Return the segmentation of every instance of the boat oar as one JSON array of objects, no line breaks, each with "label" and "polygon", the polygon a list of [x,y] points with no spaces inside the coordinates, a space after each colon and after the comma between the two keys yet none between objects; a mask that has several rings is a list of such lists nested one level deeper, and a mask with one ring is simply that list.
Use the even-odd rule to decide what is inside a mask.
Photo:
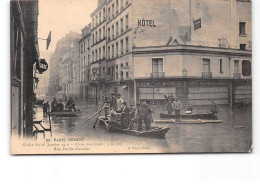
[{"label": "boat oar", "polygon": [[100,109],[92,115],[84,122],[83,123],[83,124],[90,120],[92,118],[98,113],[102,111],[103,107]]},{"label": "boat oar", "polygon": [[100,110],[94,125],[93,127],[95,130],[95,128],[98,118],[100,115],[102,111],[105,106],[105,102],[104,101],[102,108]]}]

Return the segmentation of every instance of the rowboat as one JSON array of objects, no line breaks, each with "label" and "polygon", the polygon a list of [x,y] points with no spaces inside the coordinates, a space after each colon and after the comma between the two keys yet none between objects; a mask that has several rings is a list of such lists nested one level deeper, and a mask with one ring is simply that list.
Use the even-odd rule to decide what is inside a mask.
[{"label": "rowboat", "polygon": [[98,117],[99,121],[99,124],[104,125],[105,125],[107,130],[113,132],[114,132],[131,135],[135,136],[146,137],[153,138],[157,138],[164,139],[166,134],[170,129],[171,128],[165,127],[151,127],[151,129],[147,131],[141,131],[133,130],[123,129],[118,123],[110,122],[109,119],[103,116],[99,116],[101,117]]},{"label": "rowboat", "polygon": [[[202,113],[196,114],[198,113],[195,113],[191,114],[181,114],[181,118],[184,119],[210,119],[217,120],[217,115],[216,115],[212,113]],[[160,118],[175,119],[178,117],[174,114],[172,114],[160,113]]]},{"label": "rowboat", "polygon": [[55,116],[70,117],[75,117],[80,115],[83,113],[80,111],[63,111],[59,112],[49,112],[48,114],[51,116]]},{"label": "rowboat", "polygon": [[167,123],[182,124],[202,124],[217,123],[223,123],[223,121],[221,120],[205,120],[199,119],[195,120],[194,118],[194,120],[190,119],[184,119],[180,121],[177,121],[173,119],[167,119],[163,120],[155,120],[155,123]]}]

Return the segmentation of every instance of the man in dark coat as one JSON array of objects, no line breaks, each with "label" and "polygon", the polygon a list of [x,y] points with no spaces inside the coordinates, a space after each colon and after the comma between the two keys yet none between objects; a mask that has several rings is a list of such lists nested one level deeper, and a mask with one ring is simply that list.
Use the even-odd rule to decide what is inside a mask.
[{"label": "man in dark coat", "polygon": [[75,103],[72,98],[73,97],[70,97],[65,107],[66,108],[68,108],[70,112],[73,108],[74,112],[75,110],[76,112]]},{"label": "man in dark coat", "polygon": [[57,111],[58,101],[56,99],[55,97],[51,104],[51,112],[56,112]]},{"label": "man in dark coat", "polygon": [[150,116],[152,113],[152,112],[151,108],[147,105],[145,101],[144,102],[143,101],[141,105],[142,113],[142,118],[144,122],[146,129],[146,131],[151,129],[151,121]]},{"label": "man in dark coat", "polygon": [[43,111],[43,116],[46,117],[47,117],[47,114],[49,106],[49,101],[48,101],[42,104],[44,105],[42,105]]},{"label": "man in dark coat", "polygon": [[128,128],[130,119],[129,115],[130,117],[130,110],[127,106],[127,103],[125,102],[123,102],[122,114],[121,119],[121,125],[124,129]]},{"label": "man in dark coat", "polygon": [[110,108],[116,107],[116,98],[115,94],[111,94]]}]

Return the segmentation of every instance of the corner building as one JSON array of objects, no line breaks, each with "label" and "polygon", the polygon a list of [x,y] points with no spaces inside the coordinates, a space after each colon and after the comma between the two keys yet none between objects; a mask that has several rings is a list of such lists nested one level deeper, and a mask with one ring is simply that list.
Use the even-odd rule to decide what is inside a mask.
[{"label": "corner building", "polygon": [[243,102],[251,102],[252,98],[251,75],[252,50],[251,26],[251,1],[247,0],[217,0],[213,1],[201,0],[145,0],[141,1],[135,0],[113,0],[106,3],[107,18],[106,19],[106,31],[107,35],[106,42],[106,72],[105,88],[108,95],[116,92],[121,93],[126,102],[135,104],[140,101],[148,100],[155,104],[161,104],[165,103],[164,94],[173,93],[180,98],[184,105],[188,104],[197,105],[209,105],[213,99],[217,104],[230,105]]}]

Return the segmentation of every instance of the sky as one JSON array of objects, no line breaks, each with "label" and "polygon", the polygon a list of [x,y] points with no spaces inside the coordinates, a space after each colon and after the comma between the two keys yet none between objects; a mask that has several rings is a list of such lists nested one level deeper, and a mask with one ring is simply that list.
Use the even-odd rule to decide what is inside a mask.
[{"label": "sky", "polygon": [[40,58],[44,58],[46,53],[48,56],[50,52],[54,52],[57,41],[63,37],[63,36],[71,31],[74,31],[81,34],[81,29],[86,25],[91,22],[90,14],[94,11],[97,6],[97,0],[39,0],[38,33],[38,37],[41,38],[46,39],[50,30],[52,33],[52,38],[51,43],[47,52],[46,51],[46,40],[39,40]]}]

